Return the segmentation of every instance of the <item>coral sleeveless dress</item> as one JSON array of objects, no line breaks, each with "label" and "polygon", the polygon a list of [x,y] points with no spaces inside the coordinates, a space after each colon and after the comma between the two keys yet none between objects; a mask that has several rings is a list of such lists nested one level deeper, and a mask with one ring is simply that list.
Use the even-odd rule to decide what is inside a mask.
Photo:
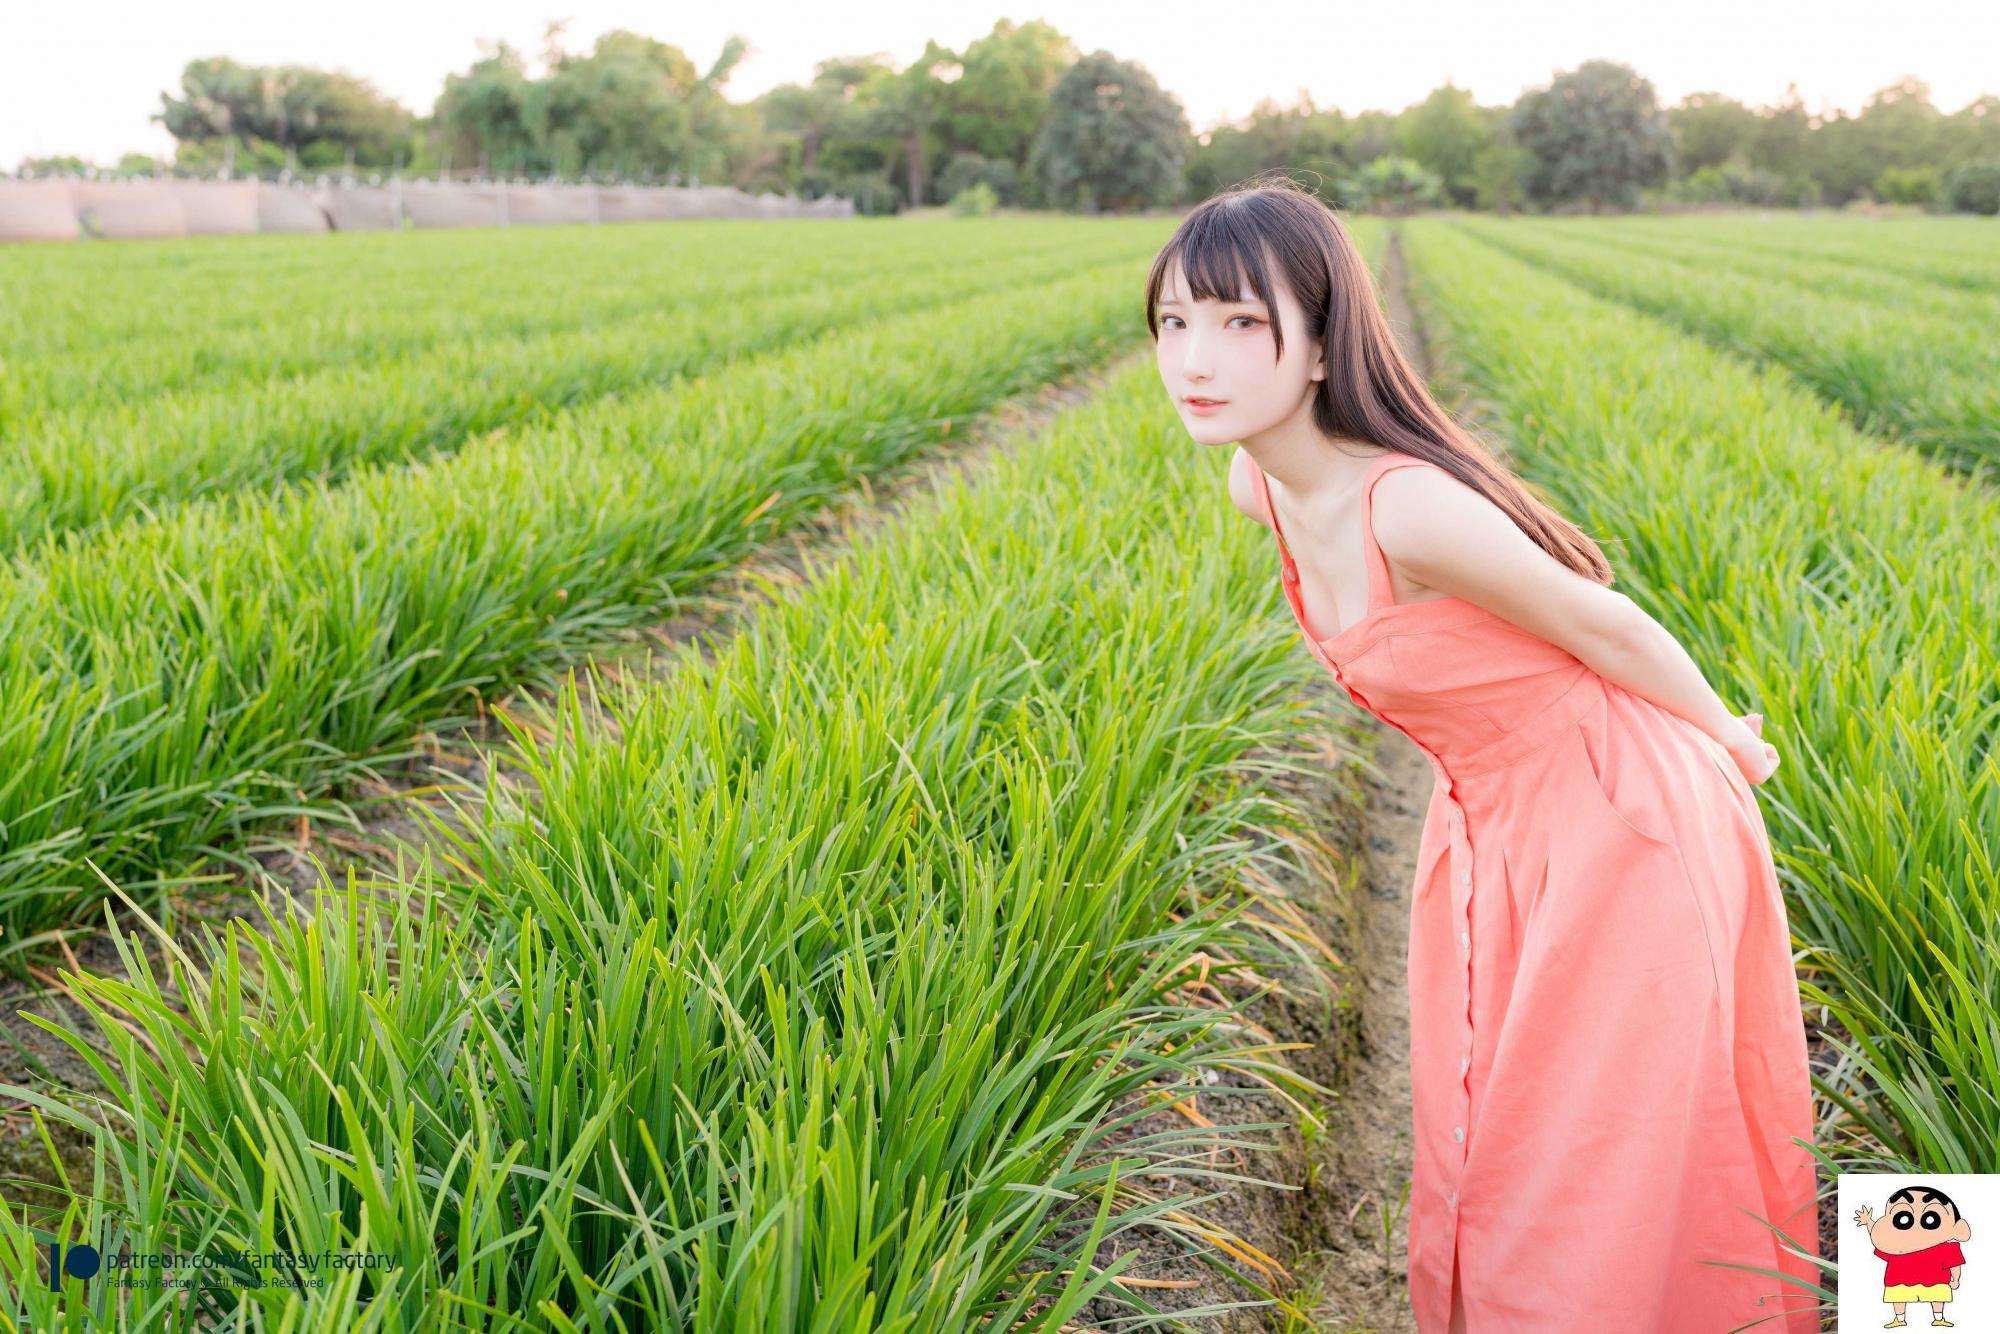
[{"label": "coral sleeveless dress", "polygon": [[1332,638],[1316,639],[1262,469],[1253,482],[1280,549],[1284,591],[1312,650],[1359,706],[1407,734],[1430,761],[1436,777],[1418,852],[1408,950],[1414,1138],[1408,1248],[1409,1293],[1419,1334],[1605,1334],[1719,1334],[1754,1320],[1773,1334],[1818,1330],[1808,1292],[1775,1276],[1703,1261],[1775,1270],[1816,1284],[1819,1271],[1784,1249],[1764,1218],[1807,1254],[1818,1254],[1813,1159],[1792,1137],[1811,1142],[1814,1122],[1802,1009],[1784,908],[1755,791],[1724,748],[1686,720],[1598,675],[1570,653],[1459,597],[1398,604],[1370,520],[1373,487],[1388,471],[1429,461],[1387,452],[1365,477],[1360,508],[1368,588],[1367,612]]}]

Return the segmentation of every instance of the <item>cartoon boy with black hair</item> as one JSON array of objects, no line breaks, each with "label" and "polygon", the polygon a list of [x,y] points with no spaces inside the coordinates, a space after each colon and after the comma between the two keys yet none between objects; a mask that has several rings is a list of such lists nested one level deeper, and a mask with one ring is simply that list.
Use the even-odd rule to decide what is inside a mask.
[{"label": "cartoon boy with black hair", "polygon": [[1877,1222],[1867,1205],[1856,1210],[1855,1219],[1870,1233],[1875,1255],[1887,1261],[1883,1299],[1893,1304],[1894,1316],[1883,1328],[1903,1328],[1906,1301],[1928,1301],[1933,1307],[1932,1326],[1953,1326],[1944,1315],[1944,1307],[1961,1281],[1964,1258],[1959,1244],[1970,1238],[1970,1228],[1948,1196],[1927,1186],[1904,1186],[1890,1195],[1887,1215]]}]

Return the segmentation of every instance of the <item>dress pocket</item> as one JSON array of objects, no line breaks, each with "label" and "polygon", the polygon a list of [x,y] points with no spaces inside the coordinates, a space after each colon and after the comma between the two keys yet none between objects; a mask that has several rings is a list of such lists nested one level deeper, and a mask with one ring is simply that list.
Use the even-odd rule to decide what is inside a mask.
[{"label": "dress pocket", "polygon": [[1675,846],[1670,840],[1648,831],[1622,809],[1604,781],[1604,762],[1592,748],[1592,742],[1586,727],[1579,725],[1570,729],[1588,782],[1582,784],[1610,816],[1636,837],[1651,845],[1670,848]]},{"label": "dress pocket", "polygon": [[1741,771],[1735,760],[1722,745],[1702,733],[1699,739],[1702,749],[1708,756],[1731,788],[1754,805],[1755,801],[1754,787]]}]

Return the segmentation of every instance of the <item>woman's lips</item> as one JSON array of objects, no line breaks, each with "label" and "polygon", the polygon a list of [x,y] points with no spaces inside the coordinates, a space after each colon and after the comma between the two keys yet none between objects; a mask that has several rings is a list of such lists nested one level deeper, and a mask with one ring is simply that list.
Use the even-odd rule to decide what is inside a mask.
[{"label": "woman's lips", "polygon": [[1226,406],[1226,401],[1220,400],[1206,400],[1196,397],[1190,397],[1184,400],[1185,405],[1189,411],[1197,415],[1210,415],[1219,411],[1222,406]]}]

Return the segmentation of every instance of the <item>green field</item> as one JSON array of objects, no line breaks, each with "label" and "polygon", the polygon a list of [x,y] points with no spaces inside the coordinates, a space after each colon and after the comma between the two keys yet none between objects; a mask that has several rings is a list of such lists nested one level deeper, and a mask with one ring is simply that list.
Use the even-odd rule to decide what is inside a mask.
[{"label": "green field", "polygon": [[[152,1293],[0,1286],[0,1328],[154,1330],[193,1313],[289,1328],[1059,1330],[1111,1309],[1162,1310],[1163,1290],[1127,1284],[1150,1231],[1249,1276],[1248,1243],[1203,1225],[1210,1201],[1274,1184],[1217,1156],[1317,1112],[1326,1090],[1244,1006],[1268,990],[1330,1010],[1345,971],[1310,910],[1273,880],[1317,835],[1284,792],[1314,750],[1365,758],[1279,600],[1270,538],[1226,503],[1223,452],[1192,447],[1149,359],[1142,281],[1168,220],[1002,221],[688,224],[0,249],[0,497],[0,967],[66,998],[79,1023],[10,1012],[0,1250],[25,1275],[50,1237],[107,1247],[388,1252],[397,1270],[340,1272],[323,1287]],[[1609,548],[1620,586],[1673,632],[1737,712],[1759,711],[1785,762],[1761,791],[1812,1019],[1838,1057],[1815,1073],[1827,1170],[1995,1171],[2000,1157],[2000,375],[2000,230],[1982,221],[1729,216],[1557,220],[1442,215],[1350,224],[1372,264],[1397,246],[1445,400],[1471,416],[1519,474]],[[489,768],[448,818],[404,792],[423,853],[286,898],[260,874],[300,838],[378,833],[380,801],[445,734],[497,722]],[[656,632],[859,496],[880,522],[786,577],[712,652]],[[868,497],[978,441],[988,458],[892,509]],[[1207,1112],[1139,1133],[1130,1107],[1194,1107]],[[1230,1112],[1230,1089],[1285,1109],[1281,1123]]]}]

